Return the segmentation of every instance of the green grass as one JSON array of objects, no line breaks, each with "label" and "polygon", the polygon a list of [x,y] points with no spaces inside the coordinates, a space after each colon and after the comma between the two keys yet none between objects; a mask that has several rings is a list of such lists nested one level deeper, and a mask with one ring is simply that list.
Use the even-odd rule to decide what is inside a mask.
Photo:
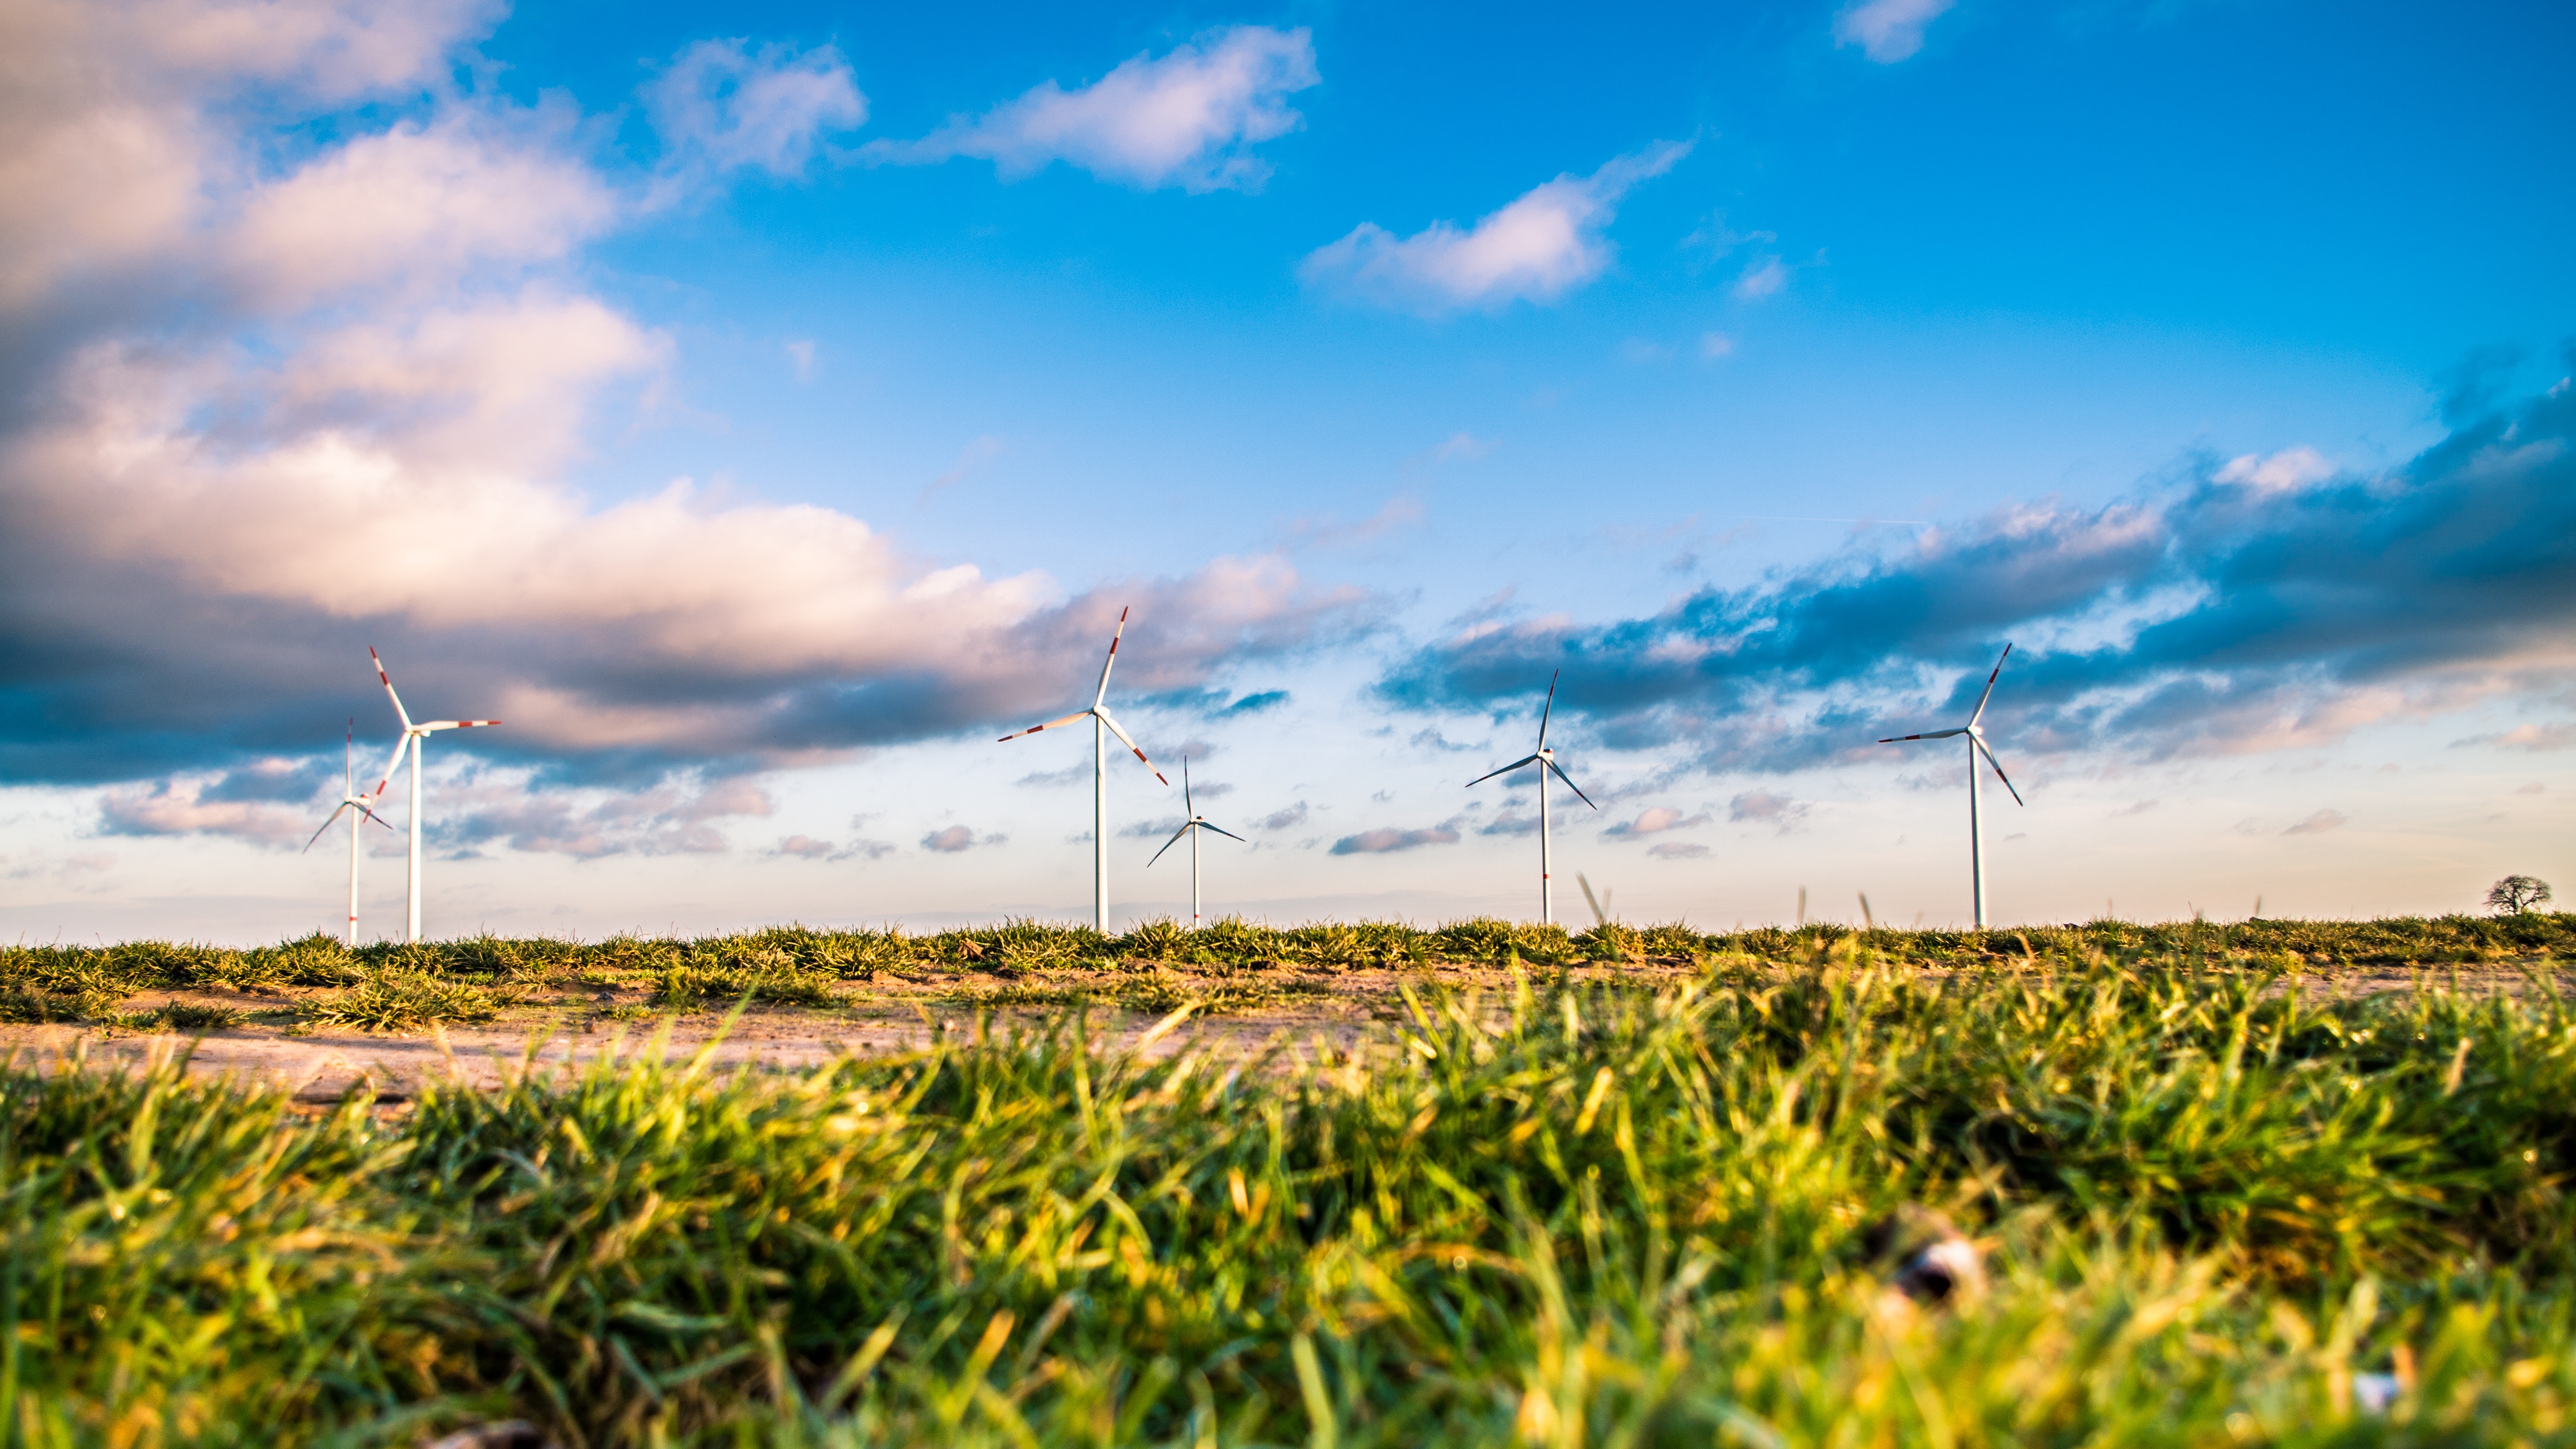
[{"label": "green grass", "polygon": [[[304,1121],[278,1096],[152,1072],[0,1078],[0,1415],[33,1443],[390,1443],[478,1417],[529,1417],[569,1444],[1872,1445],[2548,1444],[2575,1441],[2576,1019],[2542,979],[2520,995],[2422,986],[2360,1001],[2304,991],[2271,955],[2063,949],[1931,974],[1849,939],[1796,963],[1720,958],[1685,983],[1563,985],[1534,970],[1483,996],[1407,991],[1409,1018],[1380,1050],[1251,1064],[1195,1054],[1155,1063],[1088,1049],[1079,1017],[796,1074],[713,1071],[648,1052],[488,1093],[432,1090],[398,1118],[356,1104]],[[1992,1245],[1994,1286],[1954,1312],[1891,1303],[1860,1244],[1867,1225],[1905,1202],[1943,1207]],[[2406,1388],[2384,1418],[2355,1409],[2353,1374],[2396,1373]],[[1035,952],[1054,937],[1003,938],[987,949]]]},{"label": "green grass", "polygon": [[668,1009],[728,1006],[747,995],[774,1005],[830,1006],[842,996],[838,983],[1032,977],[1026,1000],[1097,1000],[1123,993],[1147,1009],[1168,994],[1137,982],[1082,992],[1065,982],[1067,972],[1242,978],[1223,995],[1253,1005],[1302,988],[1278,982],[1256,990],[1252,973],[1284,971],[1326,977],[1355,970],[1413,972],[1445,968],[1644,966],[1680,971],[1733,961],[1799,962],[1836,949],[1866,948],[1876,957],[1944,970],[2087,955],[2257,961],[2312,970],[2467,966],[2568,956],[2576,947],[2576,913],[2536,913],[2344,922],[2265,920],[2222,925],[2107,922],[1983,931],[1860,930],[1829,924],[1703,934],[1681,924],[1639,928],[1614,922],[1581,932],[1485,919],[1422,929],[1396,923],[1321,924],[1276,928],[1224,918],[1194,932],[1162,919],[1117,936],[1030,921],[933,933],[788,927],[700,940],[613,937],[600,942],[480,937],[447,942],[348,948],[322,935],[246,950],[148,941],[106,947],[0,946],[0,1022],[108,1020],[135,992],[210,988],[282,993],[359,992],[361,1000],[400,993],[431,977],[498,994],[497,1001],[635,988]]}]

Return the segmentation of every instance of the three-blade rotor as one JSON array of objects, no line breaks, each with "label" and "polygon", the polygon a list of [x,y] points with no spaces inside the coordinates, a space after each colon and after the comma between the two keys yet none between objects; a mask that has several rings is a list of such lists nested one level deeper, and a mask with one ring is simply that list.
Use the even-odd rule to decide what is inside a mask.
[{"label": "three-blade rotor", "polygon": [[1965,735],[1969,737],[1973,750],[1987,762],[2018,804],[2025,804],[1983,735],[1981,720],[1994,692],[2002,665],[2008,658],[2013,646],[2008,642],[1993,669],[1968,723],[1957,728],[1879,739],[1879,744],[1944,739]]},{"label": "three-blade rotor", "polygon": [[1149,867],[1193,829],[1204,829],[1246,843],[1245,839],[1214,825],[1195,812],[1189,779],[1188,760],[1186,754],[1183,759],[1186,820],[1148,862]]},{"label": "three-blade rotor", "polygon": [[1130,610],[1123,609],[1101,673],[1094,704],[1091,708],[1052,720],[999,738],[1001,743],[1070,724],[1086,718],[1095,718],[1122,742],[1166,787],[1169,782],[1105,707],[1105,693]]},{"label": "three-blade rotor", "polygon": [[392,774],[400,767],[404,753],[415,740],[442,730],[497,726],[503,722],[496,720],[457,720],[414,723],[408,715],[377,652],[370,646],[370,655],[402,727],[402,736],[369,800],[380,799],[389,785]]},{"label": "three-blade rotor", "polygon": [[1543,709],[1537,751],[1468,782],[1468,787],[1535,763],[1543,766],[1543,773],[1552,772],[1588,806],[1597,810],[1598,806],[1571,779],[1557,762],[1553,752],[1546,744],[1546,737],[1559,675],[1553,673]]},{"label": "three-blade rotor", "polygon": [[353,780],[354,718],[351,718],[344,736],[344,793],[338,805],[304,847],[307,852],[346,811],[355,807],[364,818],[390,830],[394,828],[373,813],[374,798],[356,794]]}]

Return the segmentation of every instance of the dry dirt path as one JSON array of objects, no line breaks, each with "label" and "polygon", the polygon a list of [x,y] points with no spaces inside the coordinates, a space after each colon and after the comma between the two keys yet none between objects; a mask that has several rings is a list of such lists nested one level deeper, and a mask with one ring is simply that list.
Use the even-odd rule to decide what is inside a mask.
[{"label": "dry dirt path", "polygon": [[[514,1008],[488,1024],[389,1034],[255,1023],[195,1033],[142,1032],[85,1025],[0,1026],[0,1054],[22,1071],[121,1070],[180,1055],[190,1073],[287,1090],[301,1104],[337,1103],[363,1084],[384,1104],[407,1100],[433,1080],[487,1089],[531,1071],[552,1074],[607,1056],[683,1060],[705,1049],[715,1070],[809,1068],[848,1054],[883,1055],[919,1050],[944,1032],[954,1039],[1043,1029],[1067,1011],[1024,979],[1009,986],[1025,1003],[995,1002],[971,983],[916,989],[898,983],[858,988],[828,1010],[755,1006],[729,1022],[722,1010],[643,1015],[634,1003],[607,999]],[[1098,1051],[1139,1049],[1152,1058],[1205,1050],[1251,1062],[1276,1052],[1284,1061],[1387,1044],[1390,1026],[1405,1019],[1404,986],[1507,992],[1513,976],[1501,970],[1444,968],[1434,971],[1355,971],[1333,975],[1329,985],[1167,1024],[1167,1013],[1092,1001],[1085,1017],[1088,1039]],[[2538,981],[2524,963],[2498,963],[2458,972],[2359,968],[2293,978],[2288,987],[2346,997],[2411,990],[2420,984],[2522,994]],[[1680,966],[1575,969],[1568,978],[1669,986],[1694,974]],[[188,992],[136,998],[142,1008],[173,1000],[240,1006],[230,993]],[[1071,993],[1098,982],[1069,974],[1054,984]]]}]

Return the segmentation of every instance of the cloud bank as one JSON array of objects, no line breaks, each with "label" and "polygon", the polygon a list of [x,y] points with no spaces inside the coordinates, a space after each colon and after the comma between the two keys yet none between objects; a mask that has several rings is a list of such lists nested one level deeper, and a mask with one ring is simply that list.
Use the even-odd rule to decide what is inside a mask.
[{"label": "cloud bank", "polygon": [[[1740,589],[1707,588],[1654,615],[1593,624],[1479,620],[1402,661],[1378,681],[1379,697],[1401,706],[1482,710],[1535,701],[1553,669],[1566,671],[1557,711],[1584,719],[1613,748],[1687,747],[1710,769],[1793,770],[1868,749],[1875,737],[1953,722],[1967,714],[2002,643],[2017,642],[1988,726],[2020,752],[2108,747],[2148,758],[2324,745],[2376,720],[2430,715],[2499,696],[2565,700],[2576,683],[2576,392],[2564,387],[2480,413],[2455,396],[2450,435],[2383,477],[2335,473],[2309,450],[2204,465],[2184,484],[2092,510],[2037,503],[2008,507],[1965,527],[1926,530],[1899,553],[1855,553]],[[2555,722],[2531,726],[2513,742],[2546,740]]]},{"label": "cloud bank", "polygon": [[[1072,593],[1037,573],[991,578],[970,562],[918,557],[865,521],[830,509],[714,494],[683,478],[630,497],[591,499],[562,482],[592,426],[650,416],[675,349],[668,335],[586,289],[580,267],[588,244],[734,172],[794,179],[866,106],[838,55],[713,39],[684,47],[643,93],[664,151],[636,159],[594,155],[606,131],[558,101],[529,108],[477,92],[463,52],[498,16],[489,3],[363,7],[350,0],[152,0],[67,6],[34,1],[0,23],[0,404],[0,777],[15,783],[134,784],[109,798],[107,829],[285,839],[259,800],[220,793],[259,759],[316,755],[371,686],[364,650],[375,643],[421,715],[502,718],[470,754],[511,766],[439,806],[457,849],[490,843],[573,854],[714,848],[713,820],[767,812],[744,773],[988,724],[1061,704],[1127,604],[1137,611],[1121,678],[1146,691],[1208,690],[1228,668],[1369,625],[1365,596],[1309,587],[1282,556],[1252,555]],[[1239,36],[1129,78],[1169,102],[1178,75],[1230,75],[1257,52],[1293,80],[1295,55]],[[1237,141],[1277,133],[1257,85],[1226,122]],[[639,788],[632,806],[542,792],[582,779]],[[1226,176],[1222,137],[1187,152]]]}]

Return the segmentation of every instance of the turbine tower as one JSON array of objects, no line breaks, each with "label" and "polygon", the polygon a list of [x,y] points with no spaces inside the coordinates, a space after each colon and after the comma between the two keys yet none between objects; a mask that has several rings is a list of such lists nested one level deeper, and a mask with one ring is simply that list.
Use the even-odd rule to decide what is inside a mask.
[{"label": "turbine tower", "polygon": [[1987,926],[1986,891],[1984,875],[1978,758],[1981,753],[2019,805],[2024,803],[1985,740],[1980,721],[1995,688],[2002,664],[2008,658],[2012,646],[2008,641],[1992,672],[1969,722],[1960,728],[1882,739],[1879,744],[1965,736],[1968,746],[1972,884],[1975,928],[1982,930]]},{"label": "turbine tower", "polygon": [[1551,771],[1581,798],[1588,807],[1597,808],[1556,762],[1554,752],[1547,746],[1546,737],[1558,675],[1552,673],[1539,733],[1537,752],[1470,781],[1468,787],[1535,763],[1541,767],[1537,776],[1542,864],[1541,925],[1553,924],[1551,878],[1552,866],[1550,820],[1546,778]]},{"label": "turbine tower", "polygon": [[1089,718],[1094,722],[1095,750],[1095,928],[1105,937],[1109,932],[1107,817],[1105,789],[1106,768],[1105,733],[1114,733],[1167,788],[1168,782],[1105,708],[1105,693],[1129,611],[1124,607],[1105,660],[1093,707],[1001,738],[1001,743]]},{"label": "turbine tower", "polygon": [[354,810],[350,817],[348,914],[346,924],[346,944],[354,948],[358,913],[359,827],[361,816],[391,830],[372,810],[373,799],[355,793],[352,779],[354,722],[352,717],[344,737],[344,792],[338,805],[303,849],[307,852],[342,814]]},{"label": "turbine tower", "polygon": [[395,772],[409,754],[409,839],[407,857],[407,943],[417,943],[421,937],[423,843],[422,834],[423,751],[427,736],[441,730],[496,726],[502,722],[495,720],[434,721],[416,724],[411,721],[377,653],[371,646],[370,656],[402,726],[403,735],[370,801],[380,799]]},{"label": "turbine tower", "polygon": [[1185,754],[1183,759],[1186,821],[1148,863],[1149,867],[1185,835],[1189,835],[1192,846],[1192,926],[1196,929],[1201,922],[1200,863],[1199,830],[1208,830],[1242,842],[1243,838],[1214,825],[1195,812],[1189,777],[1188,760]]}]

